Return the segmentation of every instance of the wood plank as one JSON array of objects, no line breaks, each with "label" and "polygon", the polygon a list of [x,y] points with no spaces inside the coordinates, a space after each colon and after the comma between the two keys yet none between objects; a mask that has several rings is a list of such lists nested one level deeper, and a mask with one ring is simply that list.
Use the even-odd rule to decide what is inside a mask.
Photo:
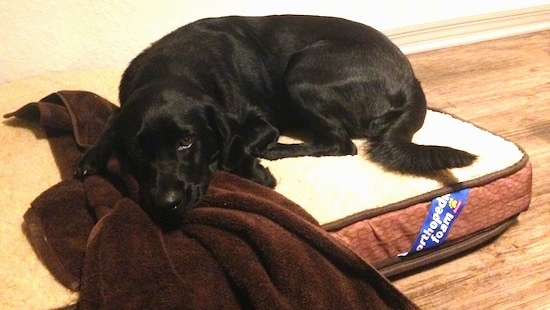
[{"label": "wood plank", "polygon": [[401,279],[395,280],[395,285],[425,309],[544,309],[550,307],[550,116],[550,30],[532,34],[411,55],[409,57],[424,88],[430,106],[449,112],[517,143],[525,149],[533,166],[533,193],[530,209],[521,215],[518,222],[493,242],[465,255]]}]

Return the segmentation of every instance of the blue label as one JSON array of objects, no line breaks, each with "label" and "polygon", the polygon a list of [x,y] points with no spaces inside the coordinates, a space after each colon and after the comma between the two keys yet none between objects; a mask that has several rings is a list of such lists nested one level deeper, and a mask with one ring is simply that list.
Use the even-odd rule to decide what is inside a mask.
[{"label": "blue label", "polygon": [[429,213],[420,230],[419,234],[410,251],[406,253],[400,254],[398,256],[403,257],[416,252],[442,244],[447,237],[450,230],[454,222],[459,215],[466,204],[470,189],[469,188],[444,195],[433,199],[431,203]]}]

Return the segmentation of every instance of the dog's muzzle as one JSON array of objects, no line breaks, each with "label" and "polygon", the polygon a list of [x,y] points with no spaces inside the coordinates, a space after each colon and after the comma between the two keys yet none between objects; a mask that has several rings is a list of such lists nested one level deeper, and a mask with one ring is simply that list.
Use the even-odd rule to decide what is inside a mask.
[{"label": "dog's muzzle", "polygon": [[161,228],[171,230],[179,227],[186,216],[199,202],[203,192],[199,185],[191,185],[184,188],[184,190],[176,188],[172,189],[166,189],[161,192],[152,189],[150,199],[146,199],[142,203],[143,208],[149,215]]}]

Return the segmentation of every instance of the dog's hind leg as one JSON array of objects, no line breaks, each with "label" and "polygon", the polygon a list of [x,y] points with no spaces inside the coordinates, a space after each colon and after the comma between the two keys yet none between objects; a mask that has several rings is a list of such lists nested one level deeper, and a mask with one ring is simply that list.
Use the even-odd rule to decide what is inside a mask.
[{"label": "dog's hind leg", "polygon": [[[264,118],[258,117],[247,120],[239,132],[243,145],[243,149],[251,155],[255,157],[261,157],[269,159],[275,159],[287,157],[306,156],[319,156],[355,154],[357,151],[355,146],[352,141],[348,138],[347,133],[336,123],[332,122],[324,116],[316,114],[316,112],[303,109],[301,113],[300,121],[308,123],[308,134],[309,138],[306,142],[298,144],[284,144],[278,143],[279,133],[278,129],[272,125]],[[256,164],[251,164],[250,167],[256,167]],[[254,168],[250,169],[245,169],[252,171],[257,169]],[[259,175],[263,173],[253,173]]]},{"label": "dog's hind leg", "polygon": [[243,148],[245,151],[253,156],[262,157],[268,159],[276,159],[285,157],[339,155],[355,154],[357,151],[354,144],[348,137],[346,132],[336,123],[314,111],[308,110],[306,106],[301,105],[299,110],[299,122],[307,124],[309,140],[299,144],[282,144],[277,142],[279,137],[279,130],[262,117],[255,117],[248,119],[238,133],[242,140]]},{"label": "dog's hind leg", "polygon": [[268,145],[264,150],[259,153],[261,157],[272,160],[289,157],[310,156],[332,156],[355,155],[357,152],[357,148],[344,129],[340,127],[337,123],[328,122],[322,117],[315,115],[309,115],[307,122],[305,119],[303,124],[308,124],[307,127],[310,128],[307,133],[307,139],[302,143],[291,144],[273,143]]},{"label": "dog's hind leg", "polygon": [[271,143],[263,152],[261,156],[268,159],[303,156],[332,156],[353,155],[357,153],[357,148],[350,138],[351,134],[346,130],[350,127],[346,122],[351,119],[355,122],[355,111],[350,111],[342,102],[348,100],[348,86],[354,82],[348,79],[349,73],[342,74],[339,64],[328,59],[327,63],[319,63],[319,59],[338,56],[338,46],[334,46],[331,42],[321,41],[301,51],[292,56],[287,66],[285,74],[285,81],[290,100],[285,108],[286,112],[285,117],[290,130],[295,130],[304,135],[304,142],[299,144],[291,144]]}]

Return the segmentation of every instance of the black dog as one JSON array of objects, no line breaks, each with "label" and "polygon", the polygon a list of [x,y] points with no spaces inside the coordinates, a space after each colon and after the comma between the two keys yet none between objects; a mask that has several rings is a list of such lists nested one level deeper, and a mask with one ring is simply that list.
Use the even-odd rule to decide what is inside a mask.
[{"label": "black dog", "polygon": [[[337,18],[305,16],[271,16],[267,17],[227,17],[201,20],[180,28],[156,42],[133,60],[123,75],[120,87],[121,110],[112,117],[97,144],[88,151],[78,164],[75,176],[82,177],[102,170],[113,152],[129,165],[140,185],[142,205],[154,218],[161,221],[179,217],[196,204],[207,188],[213,172],[217,169],[228,171],[273,188],[276,182],[270,172],[259,163],[258,157],[270,159],[309,155],[314,156],[355,154],[357,150],[351,139],[364,138],[368,140],[367,152],[371,159],[388,169],[408,173],[425,173],[437,170],[469,165],[477,158],[473,154],[447,147],[415,145],[411,141],[413,134],[422,126],[426,112],[425,96],[408,60],[393,43],[381,33],[365,25]],[[280,133],[300,133],[305,143],[284,145],[277,142]]]}]

